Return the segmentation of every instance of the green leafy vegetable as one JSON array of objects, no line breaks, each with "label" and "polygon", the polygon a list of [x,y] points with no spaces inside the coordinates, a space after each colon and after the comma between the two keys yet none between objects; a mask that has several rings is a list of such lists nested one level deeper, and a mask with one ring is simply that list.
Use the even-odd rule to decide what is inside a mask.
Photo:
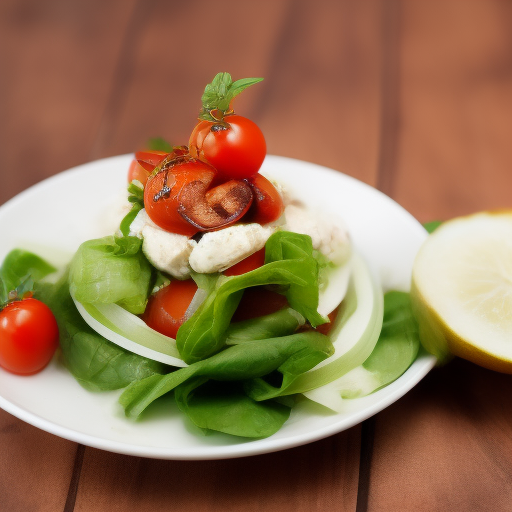
[{"label": "green leafy vegetable", "polygon": [[285,308],[276,312],[260,317],[239,322],[232,323],[226,331],[226,337],[225,341],[226,345],[232,345],[250,341],[270,338],[288,335],[294,333],[300,326],[304,325],[305,321],[304,317],[299,313],[291,308]]},{"label": "green leafy vegetable", "polygon": [[138,180],[133,180],[128,186],[128,194],[129,192],[128,201],[133,204],[130,212],[128,212],[122,220],[120,226],[120,230],[123,236],[129,236],[130,227],[133,221],[137,215],[144,206],[144,191],[143,186]]},{"label": "green leafy vegetable", "polygon": [[441,221],[433,221],[425,223],[424,222],[423,226],[427,231],[430,234],[436,229],[444,222]]},{"label": "green leafy vegetable", "polygon": [[110,342],[98,334],[86,324],[77,310],[70,295],[67,274],[55,285],[49,285],[42,289],[42,298],[51,308],[58,322],[62,357],[64,364],[81,385],[89,390],[98,391],[118,389],[123,388],[134,381],[146,378],[152,375],[166,372],[168,367],[155,361],[141,357],[125,350]]},{"label": "green leafy vegetable", "polygon": [[417,323],[414,319],[411,308],[410,298],[408,293],[393,291],[385,294],[384,299],[384,316],[382,330],[377,343],[372,353],[362,365],[353,369],[336,380],[328,384],[305,393],[308,398],[337,411],[342,410],[342,398],[358,398],[369,394],[393,382],[405,372],[417,357],[420,345]]},{"label": "green leafy vegetable", "polygon": [[221,118],[229,110],[231,102],[237,95],[250,86],[262,81],[264,78],[249,78],[237,80],[233,82],[230,73],[222,72],[216,75],[211,83],[206,86],[202,98],[202,108],[200,112],[199,118],[210,121],[217,121],[220,119],[211,115],[211,111],[218,111]]},{"label": "green leafy vegetable", "polygon": [[[7,254],[0,268],[0,305],[8,301],[10,292],[15,291],[20,296],[27,291],[29,291],[34,281],[38,281],[57,270],[54,267],[40,257],[28,251],[20,249],[14,249]],[[33,279],[30,282],[29,278]]]},{"label": "green leafy vegetable", "polygon": [[290,415],[290,408],[274,400],[262,402],[256,402],[244,394],[242,386],[231,383],[230,384],[209,380],[200,377],[196,379],[191,379],[175,389],[175,398],[180,410],[188,416],[193,423],[207,433],[213,430],[237,436],[254,438],[267,437],[278,431]]},{"label": "green leafy vegetable", "polygon": [[304,332],[278,338],[247,342],[231,346],[213,356],[164,376],[155,375],[134,383],[127,388],[120,397],[120,402],[128,416],[136,418],[155,400],[192,378],[202,377],[220,381],[244,381],[248,379],[265,376],[276,370],[283,375],[283,379],[290,380],[311,368],[332,354],[334,347],[327,336],[314,332]]},{"label": "green leafy vegetable", "polygon": [[176,341],[178,349],[183,360],[190,364],[210,356],[225,346],[225,333],[245,288],[263,285],[278,285],[282,286],[290,306],[301,314],[314,326],[327,322],[317,311],[318,303],[318,264],[313,256],[311,238],[307,236],[279,230],[269,238],[265,247],[265,265],[257,269],[242,275],[229,277],[223,276],[218,277],[212,290],[196,312],[178,330]]},{"label": "green leafy vegetable", "polygon": [[78,302],[84,303],[101,304],[115,303],[135,314],[140,314],[144,312],[152,277],[152,268],[141,250],[141,240],[136,237],[108,237],[87,241],[80,246],[72,261],[70,269],[70,289],[72,294]]},{"label": "green leafy vegetable", "polygon": [[161,137],[155,137],[149,139],[146,145],[148,150],[158,151],[162,151],[170,153],[173,149],[173,147],[171,144]]}]

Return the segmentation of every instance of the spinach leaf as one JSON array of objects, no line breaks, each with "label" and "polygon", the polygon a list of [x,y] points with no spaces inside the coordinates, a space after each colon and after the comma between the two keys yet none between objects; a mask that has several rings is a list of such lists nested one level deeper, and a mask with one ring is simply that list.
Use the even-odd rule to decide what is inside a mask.
[{"label": "spinach leaf", "polygon": [[0,304],[5,303],[8,299],[9,292],[16,290],[27,278],[31,278],[33,281],[37,281],[56,271],[54,267],[40,257],[28,251],[20,249],[14,249],[7,254],[0,268]]},{"label": "spinach leaf", "polygon": [[134,383],[127,388],[120,397],[120,403],[124,407],[126,415],[135,418],[156,399],[171,391],[191,378],[203,377],[219,381],[243,381],[268,375],[276,370],[283,375],[283,380],[290,381],[300,374],[310,369],[333,353],[334,349],[328,337],[314,331],[310,331],[277,338],[247,342],[231,346],[209,358],[202,360],[164,376],[155,375]]},{"label": "spinach leaf", "polygon": [[257,269],[242,275],[229,277],[221,276],[216,280],[213,289],[195,313],[178,330],[176,341],[182,359],[189,364],[208,357],[217,352],[225,346],[225,333],[242,296],[243,290],[248,287],[266,285],[280,285],[291,307],[302,315],[314,326],[327,322],[317,311],[318,303],[318,264],[313,255],[311,237],[284,231],[275,232],[269,239],[265,247],[265,265]]},{"label": "spinach leaf", "polygon": [[382,330],[376,346],[372,353],[362,366],[378,377],[379,387],[383,387],[396,379],[403,374],[416,358],[420,347],[418,327],[412,312],[409,293],[392,291],[386,293],[384,297],[384,317]]},{"label": "spinach leaf", "polygon": [[275,401],[256,402],[244,394],[242,386],[215,381],[200,377],[192,379],[177,387],[175,391],[175,398],[180,410],[187,415],[192,422],[207,433],[212,430],[238,436],[254,438],[268,437],[278,431],[290,415],[290,408]]}]

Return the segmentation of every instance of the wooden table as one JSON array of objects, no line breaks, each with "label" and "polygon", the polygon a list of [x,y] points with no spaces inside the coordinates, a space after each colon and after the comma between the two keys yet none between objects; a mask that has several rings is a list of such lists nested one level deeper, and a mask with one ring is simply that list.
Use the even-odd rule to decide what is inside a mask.
[{"label": "wooden table", "polygon": [[[0,3],[0,204],[38,181],[73,166],[102,157],[131,152],[151,136],[160,135],[180,145],[188,141],[204,84],[219,71],[229,71],[234,77],[265,76],[265,81],[240,97],[236,108],[258,123],[266,135],[269,153],[302,159],[337,169],[381,189],[422,222],[512,205],[512,2],[507,0],[351,1],[262,0],[254,3],[231,0],[151,1],[69,1],[5,0]],[[444,367],[435,369],[414,389],[395,404],[364,423],[332,437],[287,451],[241,459],[200,462],[152,460],[109,453],[55,437],[0,411],[0,509],[7,511],[249,511],[508,511],[512,510],[512,377],[488,371],[456,359]]]}]

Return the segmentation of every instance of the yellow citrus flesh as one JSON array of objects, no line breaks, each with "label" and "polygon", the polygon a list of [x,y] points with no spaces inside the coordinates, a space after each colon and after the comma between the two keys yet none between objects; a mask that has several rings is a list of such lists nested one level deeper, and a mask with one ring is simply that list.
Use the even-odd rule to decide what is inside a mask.
[{"label": "yellow citrus flesh", "polygon": [[420,335],[426,348],[442,360],[451,354],[467,359],[487,368],[512,374],[512,211],[481,213],[452,220],[442,225],[429,237],[420,250],[414,262],[411,293],[414,310],[420,326]]}]

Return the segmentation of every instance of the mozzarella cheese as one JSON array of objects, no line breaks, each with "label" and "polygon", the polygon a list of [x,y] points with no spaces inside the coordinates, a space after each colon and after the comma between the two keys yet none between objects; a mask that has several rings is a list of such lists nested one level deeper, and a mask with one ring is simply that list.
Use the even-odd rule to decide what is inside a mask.
[{"label": "mozzarella cheese", "polygon": [[336,265],[340,265],[344,263],[349,259],[351,252],[351,244],[348,232],[343,223],[337,218],[335,224],[329,219],[298,204],[293,203],[286,206],[284,213],[285,219],[285,223],[282,229],[302,234],[309,235],[312,240],[313,248],[322,253],[325,257]]},{"label": "mozzarella cheese", "polygon": [[206,233],[194,248],[190,254],[189,263],[193,270],[199,273],[206,273],[221,272],[232,266],[264,247],[267,240],[274,231],[275,227],[263,226],[256,223],[242,225],[234,225],[218,231]]},{"label": "mozzarella cheese", "polygon": [[187,236],[171,233],[157,226],[149,217],[143,208],[138,214],[130,226],[130,235],[139,237],[143,239],[142,250],[151,264],[160,271],[165,272],[178,279],[187,279],[190,275],[189,257],[197,242],[188,238]]}]

